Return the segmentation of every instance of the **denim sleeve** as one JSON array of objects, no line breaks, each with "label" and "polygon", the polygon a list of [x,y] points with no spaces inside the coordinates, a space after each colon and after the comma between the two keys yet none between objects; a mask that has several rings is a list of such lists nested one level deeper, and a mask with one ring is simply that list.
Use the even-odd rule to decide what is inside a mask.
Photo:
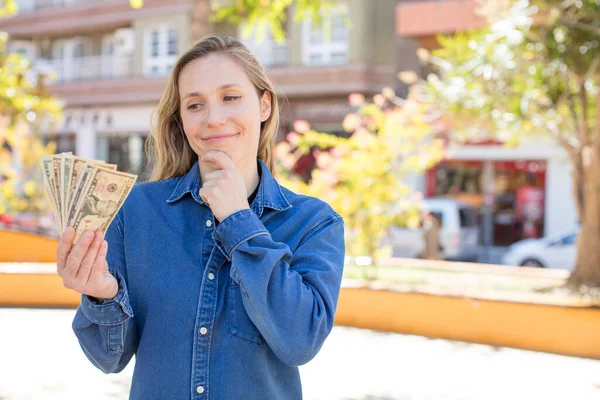
[{"label": "denim sleeve", "polygon": [[83,294],[80,305],[77,310],[72,327],[86,356],[94,365],[105,373],[117,373],[124,369],[136,351],[139,339],[134,320],[134,315],[130,305],[127,287],[127,275],[125,261],[122,224],[119,213],[110,226],[105,236],[109,246],[107,257],[110,273],[118,280],[119,286],[118,292],[114,299],[99,302]]},{"label": "denim sleeve", "polygon": [[345,251],[343,221],[341,217],[333,212],[310,230],[303,238],[294,252],[284,243],[274,241],[258,217],[250,210],[243,210],[232,215],[223,221],[215,232],[215,240],[226,255],[232,261],[231,276],[240,286],[244,306],[249,316],[276,355],[285,363],[291,366],[297,366],[307,363],[317,354],[332,328],[341,284]]}]

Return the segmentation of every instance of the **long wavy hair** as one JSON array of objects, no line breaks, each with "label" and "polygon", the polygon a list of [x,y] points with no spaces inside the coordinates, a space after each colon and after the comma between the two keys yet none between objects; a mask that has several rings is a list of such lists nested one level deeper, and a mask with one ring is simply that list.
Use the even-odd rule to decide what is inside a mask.
[{"label": "long wavy hair", "polygon": [[279,128],[279,110],[277,97],[272,83],[252,53],[237,39],[224,35],[208,35],[196,42],[192,48],[178,59],[171,72],[166,89],[157,107],[152,114],[152,128],[146,144],[146,151],[150,164],[149,182],[186,175],[197,159],[197,155],[192,149],[185,135],[180,115],[180,94],[178,84],[179,76],[182,70],[188,63],[213,53],[218,53],[226,55],[239,64],[244,70],[260,96],[266,91],[270,93],[271,99],[271,113],[268,119],[261,123],[261,128],[258,149],[258,158],[265,162],[271,172],[274,173],[274,141]]}]

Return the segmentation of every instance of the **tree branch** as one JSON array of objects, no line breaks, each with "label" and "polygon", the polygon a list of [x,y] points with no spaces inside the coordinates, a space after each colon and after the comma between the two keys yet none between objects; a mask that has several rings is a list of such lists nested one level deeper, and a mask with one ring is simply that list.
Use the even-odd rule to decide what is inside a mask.
[{"label": "tree branch", "polygon": [[595,35],[600,35],[600,28],[590,25],[577,21],[566,18],[568,17],[563,16],[559,18],[559,22],[570,28],[574,28],[582,30]]}]

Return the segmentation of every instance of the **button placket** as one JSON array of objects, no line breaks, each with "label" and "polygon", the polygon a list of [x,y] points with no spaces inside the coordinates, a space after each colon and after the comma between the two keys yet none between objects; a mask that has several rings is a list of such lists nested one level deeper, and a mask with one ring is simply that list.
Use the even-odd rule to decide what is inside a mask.
[{"label": "button placket", "polygon": [[[211,354],[210,347],[211,329],[214,323],[217,303],[218,291],[218,285],[212,283],[217,281],[215,271],[219,269],[225,261],[218,249],[213,248],[205,266],[206,270],[206,279],[202,284],[197,313],[197,322],[198,324],[193,348],[194,354],[194,368],[193,372],[194,376],[195,390],[198,395],[203,395],[198,398],[208,394],[208,379]],[[206,235],[215,230],[206,230]],[[212,226],[212,220],[206,220],[211,222]],[[199,391],[202,386],[202,392]]]}]

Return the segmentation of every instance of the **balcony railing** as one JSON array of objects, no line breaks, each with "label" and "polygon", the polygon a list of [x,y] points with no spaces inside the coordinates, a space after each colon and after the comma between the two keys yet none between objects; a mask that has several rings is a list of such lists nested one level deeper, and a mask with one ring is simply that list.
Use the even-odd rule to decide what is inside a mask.
[{"label": "balcony railing", "polygon": [[37,10],[55,7],[61,7],[70,6],[78,4],[94,2],[100,0],[18,0],[19,13],[33,12]]},{"label": "balcony railing", "polygon": [[125,77],[129,77],[134,75],[134,60],[133,56],[101,56],[92,56],[75,58],[71,61],[40,59],[34,62],[37,66],[45,71],[54,72],[59,82],[111,79]]}]

